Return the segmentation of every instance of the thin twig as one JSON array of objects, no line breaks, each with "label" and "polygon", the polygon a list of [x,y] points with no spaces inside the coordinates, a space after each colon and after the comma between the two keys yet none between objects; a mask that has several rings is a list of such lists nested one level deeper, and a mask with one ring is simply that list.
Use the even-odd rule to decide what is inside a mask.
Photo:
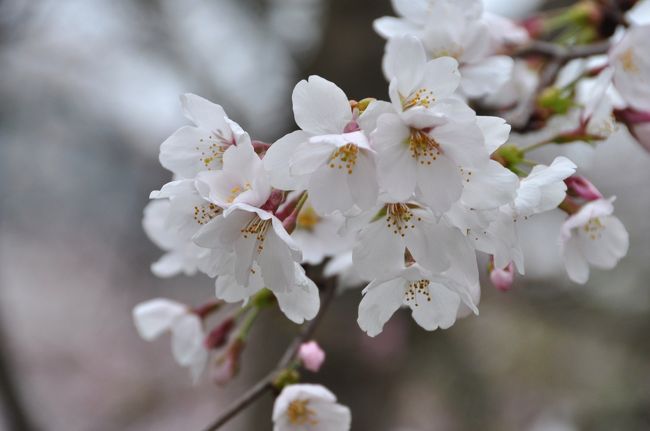
[{"label": "thin twig", "polygon": [[324,292],[321,304],[320,310],[316,317],[306,325],[303,329],[294,339],[289,346],[273,371],[268,374],[236,400],[228,407],[224,411],[214,422],[204,429],[204,431],[215,431],[224,425],[267,392],[274,388],[273,383],[279,373],[288,367],[296,358],[301,344],[311,338],[315,330],[316,330],[333,299],[336,291],[336,283],[335,278],[330,278],[325,283],[323,290]]},{"label": "thin twig", "polygon": [[532,41],[513,54],[514,57],[524,57],[532,55],[540,55],[560,60],[563,62],[567,62],[573,59],[605,54],[610,48],[610,41],[603,41],[585,45],[567,46],[545,41]]}]

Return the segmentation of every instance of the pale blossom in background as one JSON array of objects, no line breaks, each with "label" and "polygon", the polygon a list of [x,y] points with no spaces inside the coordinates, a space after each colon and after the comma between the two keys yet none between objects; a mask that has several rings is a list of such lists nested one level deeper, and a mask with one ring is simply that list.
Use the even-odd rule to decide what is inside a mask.
[{"label": "pale blossom in background", "polygon": [[285,387],[275,401],[273,412],[274,431],[348,431],[351,427],[351,414],[348,408],[338,403],[334,394],[321,385],[307,384],[296,384]]}]

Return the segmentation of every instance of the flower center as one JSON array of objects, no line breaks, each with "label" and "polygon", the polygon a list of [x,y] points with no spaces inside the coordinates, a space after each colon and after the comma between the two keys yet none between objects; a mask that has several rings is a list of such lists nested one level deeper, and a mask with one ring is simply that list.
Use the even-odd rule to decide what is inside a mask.
[{"label": "flower center", "polygon": [[428,109],[435,100],[432,91],[425,88],[421,88],[416,91],[406,98],[402,98],[402,109],[406,110],[413,107],[421,106]]},{"label": "flower center", "polygon": [[203,225],[211,221],[215,217],[222,213],[222,209],[213,203],[197,206],[194,206],[194,211],[193,218],[199,225]]},{"label": "flower center", "polygon": [[307,406],[310,400],[294,400],[288,405],[287,413],[290,424],[302,426],[303,425],[314,425],[318,424],[318,420],[315,417],[315,412]]},{"label": "flower center", "polygon": [[332,153],[328,161],[329,167],[335,169],[333,168],[343,169],[344,165],[347,170],[348,174],[352,174],[357,158],[359,150],[357,146],[351,143],[342,146]]},{"label": "flower center", "polygon": [[415,159],[422,165],[431,165],[437,158],[442,153],[438,143],[425,132],[420,129],[416,129],[412,128],[407,142],[409,146],[411,157]]},{"label": "flower center", "polygon": [[212,170],[212,164],[216,161],[222,163],[223,159],[223,155],[228,148],[235,143],[234,138],[230,140],[226,138],[221,130],[211,132],[213,133],[208,136],[207,140],[200,138],[199,141],[199,145],[195,147],[196,150],[201,152],[199,158],[207,170]]},{"label": "flower center", "polygon": [[600,239],[602,235],[602,231],[606,228],[601,222],[599,218],[591,218],[583,227],[585,234],[589,236],[589,238],[593,240]]},{"label": "flower center", "polygon": [[631,47],[620,56],[620,60],[622,64],[624,70],[629,73],[638,73],[639,69],[635,62],[634,57],[634,53]]},{"label": "flower center", "polygon": [[248,239],[249,237],[253,237],[257,243],[257,250],[258,254],[262,252],[264,248],[264,243],[266,235],[268,229],[271,224],[271,219],[265,220],[260,219],[256,214],[246,225],[246,226],[239,231],[243,234],[244,239]]},{"label": "flower center", "polygon": [[230,191],[230,194],[227,200],[229,202],[227,203],[232,203],[240,194],[246,191],[251,190],[251,185],[248,181],[242,186],[237,186],[233,187]]},{"label": "flower center", "polygon": [[308,230],[312,230],[320,222],[321,218],[315,211],[312,206],[307,206],[301,210],[297,218],[296,223],[296,227],[299,229]]},{"label": "flower center", "polygon": [[429,288],[430,280],[422,279],[409,283],[405,294],[406,302],[410,305],[419,306],[417,296],[418,294],[422,295],[426,298],[427,302],[431,302],[431,296]]},{"label": "flower center", "polygon": [[[392,230],[394,234],[404,237],[406,232],[409,228],[414,229],[415,225],[411,222],[414,216],[410,208],[406,204],[400,203],[395,204],[388,204],[386,207],[386,220],[388,229]],[[417,217],[417,221],[421,221],[421,217]]]}]

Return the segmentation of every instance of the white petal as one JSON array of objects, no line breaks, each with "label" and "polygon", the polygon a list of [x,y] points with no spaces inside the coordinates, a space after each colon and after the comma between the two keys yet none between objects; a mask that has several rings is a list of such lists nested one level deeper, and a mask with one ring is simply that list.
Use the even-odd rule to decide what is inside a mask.
[{"label": "white petal", "polygon": [[174,323],[172,327],[172,351],[175,358],[178,363],[183,366],[191,366],[193,363],[199,351],[205,349],[203,345],[204,334],[201,322],[198,316],[194,314],[190,314],[186,313],[178,318]]},{"label": "white petal", "polygon": [[407,97],[415,90],[422,80],[426,63],[426,54],[420,41],[414,36],[407,35],[390,39],[388,41],[385,48],[386,52],[383,58],[383,68],[388,81],[397,80],[397,90],[402,96]]},{"label": "white petal", "polygon": [[412,311],[412,315],[415,321],[425,330],[432,331],[438,328],[446,329],[452,326],[455,322],[457,313],[460,303],[460,298],[458,294],[437,283],[429,283],[429,297],[417,292],[415,302],[409,304]]},{"label": "white petal", "polygon": [[406,18],[416,23],[421,24],[425,22],[431,1],[425,0],[392,0],[392,4],[397,14]]},{"label": "white petal", "polygon": [[249,284],[244,286],[239,284],[233,275],[227,274],[217,276],[215,284],[215,291],[216,297],[230,303],[238,302],[245,300],[263,288],[263,284],[260,277],[251,276]]},{"label": "white petal", "polygon": [[564,247],[563,255],[565,267],[568,275],[571,280],[582,285],[588,281],[590,270],[587,262],[580,250],[577,239],[570,239]]},{"label": "white petal", "polygon": [[418,27],[406,20],[389,16],[385,16],[374,20],[373,25],[374,30],[381,36],[387,39],[393,38],[410,34],[416,34],[418,31]]},{"label": "white petal", "polygon": [[451,57],[441,57],[428,61],[424,69],[424,74],[422,82],[420,86],[432,92],[434,100],[442,99],[453,94],[457,88],[461,80],[461,76],[458,68],[458,64],[457,60]]},{"label": "white petal", "polygon": [[212,130],[230,130],[225,121],[227,117],[225,112],[221,106],[213,103],[199,96],[188,93],[180,97],[185,116],[199,126],[205,129]]},{"label": "white petal", "polygon": [[182,253],[172,251],[164,254],[160,259],[151,265],[151,272],[158,277],[165,278],[172,277],[179,274],[183,271],[185,264]]},{"label": "white petal", "polygon": [[603,269],[612,269],[618,262],[623,257],[627,254],[629,243],[629,236],[624,226],[616,216],[598,218],[603,226],[596,240],[591,239],[588,234],[581,232],[579,239],[583,255],[590,264]]},{"label": "white petal", "polygon": [[315,135],[341,133],[346,125],[352,118],[351,110],[348,99],[343,91],[333,83],[313,74],[308,80],[299,82],[294,89],[292,97],[294,117],[299,127],[305,131]]},{"label": "white petal", "polygon": [[502,145],[506,143],[509,137],[511,126],[505,122],[505,120],[499,117],[483,116],[476,116],[477,124],[483,133],[486,147],[488,154],[491,154],[495,151]]},{"label": "white petal", "polygon": [[424,211],[413,211],[413,219],[412,221],[414,228],[405,230],[405,242],[407,247],[417,262],[421,265],[430,270],[437,272],[443,271],[449,267],[449,260],[446,253],[446,246],[441,246],[448,237],[443,231],[450,228],[437,224],[433,217],[425,215]]},{"label": "white petal", "polygon": [[190,126],[185,126],[176,131],[161,144],[159,158],[161,165],[172,172],[176,175],[183,178],[192,178],[199,172],[208,168],[221,169],[221,159],[218,157],[206,158],[201,154],[207,150],[209,132]]},{"label": "white petal", "polygon": [[379,117],[384,114],[396,114],[392,104],[388,102],[377,100],[370,102],[370,103],[359,117],[357,121],[362,131],[369,134],[375,130]]},{"label": "white petal", "polygon": [[226,248],[231,247],[234,242],[241,236],[241,229],[249,222],[253,215],[244,211],[234,211],[227,216],[221,215],[216,217],[211,221],[203,226],[192,239],[199,246],[207,248]]},{"label": "white petal", "polygon": [[290,174],[290,160],[293,155],[300,144],[307,142],[309,135],[305,132],[300,130],[288,134],[283,137],[271,145],[264,156],[263,161],[265,169],[268,173],[270,182],[273,187],[283,190],[305,190],[308,178]]},{"label": "white petal", "polygon": [[289,171],[291,176],[299,176],[311,174],[327,162],[332,153],[337,149],[334,145],[327,143],[314,143],[307,141],[307,142],[300,144],[296,149],[289,162]]},{"label": "white petal", "polygon": [[478,98],[493,93],[506,83],[511,76],[514,65],[512,58],[505,56],[491,56],[478,63],[463,66],[462,73],[461,87],[464,93],[473,98]]},{"label": "white petal", "polygon": [[519,179],[515,174],[495,161],[491,160],[480,169],[465,171],[461,201],[463,204],[470,208],[481,210],[497,208],[513,201],[519,185]]},{"label": "white petal", "polygon": [[260,254],[258,260],[265,286],[274,292],[284,292],[291,289],[295,283],[295,279],[294,275],[295,271],[293,258],[290,250],[287,244],[279,238],[274,229],[268,229],[264,243],[264,248]]},{"label": "white petal", "polygon": [[417,195],[437,214],[445,212],[460,198],[462,191],[462,180],[457,166],[444,156],[440,155],[429,165],[418,165],[417,170],[417,176],[418,186]]},{"label": "white petal", "polygon": [[405,280],[400,278],[397,278],[381,283],[372,283],[365,288],[364,295],[359,306],[359,315],[357,321],[361,329],[366,332],[369,336],[373,337],[381,333],[384,325],[403,303],[405,290]]},{"label": "white petal", "polygon": [[152,340],[171,328],[174,321],[189,311],[186,306],[177,302],[161,298],[153,299],[139,304],[134,308],[133,313],[134,322],[139,335],[146,340]]},{"label": "white petal", "polygon": [[315,210],[320,214],[329,214],[337,210],[344,211],[352,209],[354,205],[354,201],[348,185],[348,179],[349,175],[344,165],[340,170],[336,165],[333,169],[330,165],[326,164],[316,170],[310,179],[308,189],[311,202]]},{"label": "white petal", "polygon": [[320,305],[319,291],[315,283],[306,276],[304,270],[297,262],[294,267],[295,286],[291,290],[284,292],[275,292],[279,307],[288,318],[295,323],[301,324],[306,320],[311,320],[317,315]]},{"label": "white petal", "polygon": [[376,204],[379,189],[377,181],[377,176],[375,164],[371,153],[367,151],[359,150],[356,162],[351,175],[348,175],[348,186],[353,200],[358,207],[363,210],[367,210]]},{"label": "white petal", "polygon": [[380,219],[371,223],[359,233],[357,244],[353,250],[353,260],[355,269],[360,276],[369,280],[374,279],[379,276],[396,271],[403,267],[404,261],[404,244],[399,233],[393,232],[390,228],[386,226],[387,222],[385,218]]},{"label": "white petal", "polygon": [[349,408],[339,404],[317,400],[309,404],[311,409],[312,407],[317,413],[318,423],[313,426],[313,431],[332,431],[336,430],[345,431],[349,431],[351,427],[351,413]]},{"label": "white petal", "polygon": [[441,147],[445,155],[455,162],[456,165],[466,167],[480,167],[486,163],[489,159],[489,155],[485,147],[483,134],[475,122],[460,122],[450,121],[443,125],[434,127],[430,134]]}]

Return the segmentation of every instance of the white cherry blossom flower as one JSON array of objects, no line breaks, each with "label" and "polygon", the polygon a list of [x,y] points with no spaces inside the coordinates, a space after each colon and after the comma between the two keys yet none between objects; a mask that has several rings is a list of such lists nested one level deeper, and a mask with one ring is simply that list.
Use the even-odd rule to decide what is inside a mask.
[{"label": "white cherry blossom flower", "polygon": [[650,39],[650,24],[635,26],[629,28],[620,42],[614,45],[609,54],[610,62],[614,69],[613,81],[616,89],[624,100],[633,108],[643,111],[650,111],[650,52],[647,48],[647,44]]},{"label": "white cherry blossom flower", "polygon": [[182,273],[190,276],[195,274],[198,269],[204,272],[210,272],[210,251],[198,246],[191,241],[191,237],[186,236],[176,229],[178,225],[169,221],[173,218],[173,205],[169,200],[151,201],[144,209],[143,227],[148,237],[160,248],[166,252],[159,260],[152,264],[151,269],[154,274],[159,277],[171,277]]},{"label": "white cherry blossom flower", "polygon": [[[237,203],[232,205],[210,223],[202,227],[194,237],[194,241],[202,247],[226,250],[232,250],[234,254],[234,278],[240,286],[248,286],[252,275],[256,273],[255,264],[259,265],[264,285],[274,292],[284,292],[289,290],[295,285],[295,276],[294,263],[300,261],[302,256],[298,246],[284,228],[281,221],[270,212],[244,203]],[[222,253],[220,258],[227,257],[226,253]]]},{"label": "white cherry blossom flower", "polygon": [[415,1],[408,6],[394,2],[395,9],[403,18],[384,17],[375,21],[374,25],[376,32],[388,39],[410,34],[421,40],[430,58],[449,56],[456,58],[460,64],[462,78],[461,85],[462,92],[470,97],[480,97],[494,92],[510,78],[514,62],[510,57],[493,54],[505,44],[520,42],[525,39],[525,33],[507,19],[490,15],[484,18],[481,0],[465,0],[461,2],[448,0]]},{"label": "white cherry blossom flower", "polygon": [[220,170],[199,172],[196,177],[196,186],[203,198],[221,208],[226,208],[233,204],[240,203],[246,203],[253,206],[261,206],[267,201],[272,191],[262,161],[255,152],[250,142],[242,142],[229,148],[223,155],[223,168]]},{"label": "white cherry blossom flower", "polygon": [[196,125],[194,126],[185,126],[179,129],[163,142],[160,149],[160,161],[163,166],[171,171],[180,178],[192,178],[201,171],[221,169],[223,156],[226,150],[233,145],[246,143],[250,144],[250,137],[238,124],[228,118],[221,106],[193,94],[186,94],[180,97],[185,116]]},{"label": "white cherry blossom flower", "polygon": [[351,426],[351,414],[348,408],[338,403],[334,394],[321,385],[307,384],[293,384],[285,387],[275,401],[273,412],[274,431],[349,431]]},{"label": "white cherry blossom flower", "polygon": [[[456,283],[448,278],[434,275],[417,264],[414,264],[392,275],[372,281],[363,291],[364,296],[359,306],[358,324],[370,336],[377,336],[382,330],[384,325],[400,307],[407,306],[411,309],[414,320],[424,329],[432,331],[438,328],[446,329],[454,324],[460,308],[461,298],[456,289]],[[474,305],[469,305],[475,309]]]},{"label": "white cherry blossom flower", "polygon": [[150,341],[167,332],[171,332],[172,340],[172,351],[177,364],[189,368],[194,382],[196,382],[205,368],[208,358],[208,352],[204,344],[205,335],[201,319],[185,305],[174,301],[162,298],[158,298],[138,304],[133,311],[133,319],[139,334],[143,339]]},{"label": "white cherry blossom flower", "polygon": [[375,167],[373,151],[370,147],[366,133],[374,129],[377,117],[390,109],[390,105],[380,101],[370,101],[359,114],[359,109],[352,109],[345,93],[334,84],[318,76],[310,76],[308,80],[299,82],[293,92],[293,107],[295,120],[302,130],[291,133],[271,145],[264,158],[264,163],[273,186],[285,190],[308,190],[312,204],[319,214],[329,214],[336,210],[346,212],[356,207],[366,209],[375,204],[378,188],[375,178]]},{"label": "white cherry blossom flower", "polygon": [[629,245],[629,237],[625,228],[618,218],[613,215],[614,208],[613,204],[614,198],[594,200],[584,205],[579,211],[568,218],[562,226],[560,236],[561,251],[567,272],[572,281],[582,284],[586,283],[589,277],[590,265],[603,269],[612,269],[627,253]]},{"label": "white cherry blossom flower", "polygon": [[395,272],[404,266],[405,253],[407,249],[416,261],[432,271],[439,272],[449,269],[451,257],[457,254],[456,248],[464,244],[456,240],[458,231],[454,228],[438,222],[430,211],[414,203],[397,203],[386,203],[379,211],[373,211],[363,217],[373,217],[359,232],[356,245],[353,250],[353,258],[355,269],[361,277],[370,280]]}]

